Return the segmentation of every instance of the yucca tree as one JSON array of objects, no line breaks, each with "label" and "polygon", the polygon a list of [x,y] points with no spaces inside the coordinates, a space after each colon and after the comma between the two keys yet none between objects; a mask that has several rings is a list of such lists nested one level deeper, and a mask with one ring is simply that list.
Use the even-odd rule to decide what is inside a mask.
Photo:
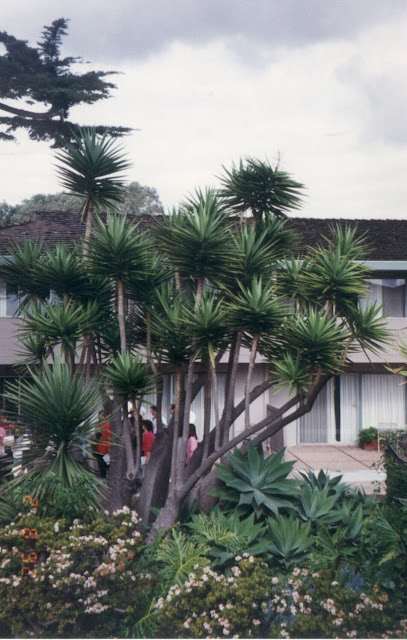
[{"label": "yucca tree", "polygon": [[[144,395],[150,393],[154,389],[155,383],[154,376],[152,376],[148,365],[142,361],[142,357],[137,354],[134,356],[127,352],[114,358],[105,367],[104,374],[107,386],[116,394],[122,398],[122,404],[124,423],[125,428],[124,433],[124,443],[126,451],[127,469],[127,475],[128,479],[135,479],[140,468],[140,454],[141,450],[140,431],[137,414],[135,415],[136,425],[137,457],[135,466],[128,419],[128,400],[131,399],[134,407],[136,400],[142,400]],[[116,477],[115,480],[119,481],[122,479]],[[113,455],[112,465],[115,462]]]},{"label": "yucca tree", "polygon": [[[332,238],[310,251],[304,250],[300,261],[292,259],[294,239],[285,222],[286,213],[300,206],[302,186],[279,168],[248,158],[224,175],[221,192],[199,191],[161,221],[155,221],[148,239],[124,219],[107,215],[107,226],[99,222],[92,236],[91,227],[94,206],[104,207],[120,199],[122,185],[118,175],[128,165],[106,136],[100,139],[91,131],[83,133],[76,146],[60,153],[60,174],[67,187],[83,197],[87,228],[84,256],[58,249],[53,252],[27,251],[28,265],[35,264],[43,276],[40,291],[25,289],[40,302],[46,299],[45,288],[55,287],[63,302],[42,313],[29,311],[24,339],[30,361],[38,363],[52,350],[62,349],[68,363],[67,370],[75,369],[80,379],[83,361],[74,367],[75,349],[88,339],[80,359],[86,358],[86,380],[90,379],[92,361],[111,375],[110,390],[115,390],[113,402],[102,386],[99,403],[110,409],[113,436],[128,438],[117,409],[122,408],[126,425],[128,396],[141,397],[144,387],[138,378],[140,367],[156,374],[158,398],[165,374],[175,374],[175,417],[167,430],[160,431],[148,468],[148,482],[144,482],[138,507],[150,523],[151,508],[164,505],[151,530],[151,536],[175,523],[184,499],[196,487],[204,496],[215,463],[230,450],[251,438],[256,447],[285,426],[310,411],[320,391],[331,377],[346,371],[351,352],[358,347],[371,351],[382,347],[387,334],[376,307],[358,308],[368,273],[362,263],[362,240],[342,226],[332,232]],[[204,441],[186,467],[185,453],[191,401],[202,388],[205,396]],[[289,387],[290,395],[258,422],[250,418],[251,404],[274,389],[279,385]],[[211,421],[210,403],[215,395],[218,372],[225,373],[224,412]],[[237,379],[241,346],[249,351],[244,398],[236,397]],[[255,385],[253,371],[257,354],[262,360],[265,377]],[[83,287],[79,285],[74,254],[84,269]],[[233,424],[245,415],[245,429],[234,434]],[[80,320],[74,316],[80,308],[85,315]],[[13,282],[25,277],[22,269]],[[7,263],[12,280],[14,266]],[[144,363],[133,356],[143,354]],[[240,226],[235,215],[243,217]],[[106,381],[106,374],[97,379]]]},{"label": "yucca tree", "polygon": [[86,268],[83,262],[80,248],[77,247],[72,250],[68,249],[65,245],[57,244],[55,248],[46,250],[43,255],[38,267],[38,277],[44,283],[44,287],[46,287],[53,292],[65,303],[72,298],[76,298],[81,294],[88,283],[88,278]]},{"label": "yucca tree", "polygon": [[56,475],[62,486],[68,489],[83,483],[94,488],[86,497],[89,507],[101,508],[98,497],[102,487],[88,467],[80,463],[83,444],[92,442],[96,424],[94,417],[100,405],[100,394],[96,384],[92,382],[84,388],[84,379],[80,376],[73,376],[71,369],[61,362],[57,357],[52,366],[45,362],[40,373],[30,370],[30,378],[21,380],[19,384],[10,384],[5,396],[12,402],[18,405],[25,418],[25,427],[30,430],[32,442],[32,455],[35,461],[28,474],[33,497],[48,499],[46,493],[50,486],[46,479]]},{"label": "yucca tree", "polygon": [[101,136],[97,134],[95,128],[82,128],[79,135],[73,134],[74,144],[69,144],[55,155],[58,164],[57,169],[61,185],[71,193],[81,199],[82,219],[86,222],[85,241],[85,253],[88,246],[93,224],[94,211],[103,208],[111,209],[123,201],[124,191],[123,172],[130,168],[130,162],[126,159],[122,147],[118,145],[117,140],[106,132]]},{"label": "yucca tree", "polygon": [[41,336],[50,353],[54,352],[55,347],[59,346],[67,364],[69,364],[73,370],[78,344],[92,329],[98,313],[98,308],[96,304],[90,303],[85,307],[70,300],[66,305],[59,304],[46,306],[42,308],[34,307],[30,310],[26,309],[24,323],[19,330],[23,340],[29,340],[31,336]]},{"label": "yucca tree", "polygon": [[[204,396],[203,459],[207,457],[209,449],[211,411],[212,397],[214,406],[215,420],[214,428],[215,434],[215,448],[218,448],[221,441],[218,389],[216,367],[216,354],[224,351],[229,342],[227,322],[223,300],[218,294],[212,291],[208,291],[203,294],[202,298],[186,310],[185,326],[192,338],[191,342],[194,350],[194,358],[201,361],[206,370],[206,377],[203,388]],[[184,438],[181,459],[185,459],[189,410],[189,405],[186,401],[184,420]]]},{"label": "yucca tree", "polygon": [[5,257],[0,266],[0,278],[18,292],[19,297],[21,301],[21,306],[27,306],[44,302],[49,298],[50,290],[48,283],[44,283],[41,274],[41,266],[43,258],[44,247],[41,241],[24,240],[22,246],[15,245],[9,248],[9,255]]},{"label": "yucca tree", "polygon": [[227,304],[227,314],[230,327],[242,331],[246,343],[250,348],[250,358],[246,381],[245,396],[245,430],[250,427],[250,396],[252,376],[260,339],[263,333],[269,336],[281,332],[281,328],[288,312],[281,297],[277,296],[275,286],[272,282],[264,284],[261,278],[253,277],[251,284],[248,288],[238,282],[240,290],[238,294],[230,294]]},{"label": "yucca tree", "polygon": [[158,241],[161,250],[175,269],[179,277],[188,278],[193,284],[199,299],[202,294],[204,281],[209,280],[216,285],[235,266],[235,257],[230,242],[230,231],[226,222],[226,215],[221,209],[218,201],[213,192],[208,191],[204,194],[200,193],[183,207],[172,211],[171,215],[166,217],[163,224],[154,229],[154,233]]},{"label": "yucca tree", "polygon": [[279,217],[284,217],[289,211],[298,209],[301,205],[304,186],[278,167],[273,168],[268,162],[249,157],[245,157],[237,166],[233,164],[230,170],[223,166],[224,174],[220,176],[221,187],[219,194],[224,203],[224,207],[232,214],[239,215],[251,213],[256,224],[268,214],[273,214]]},{"label": "yucca tree", "polygon": [[118,321],[120,330],[121,350],[123,356],[127,348],[126,341],[125,319],[126,286],[131,282],[134,287],[136,281],[142,281],[146,272],[147,254],[149,243],[144,234],[137,232],[136,226],[126,224],[126,219],[121,216],[108,215],[106,226],[99,218],[96,230],[93,235],[88,257],[89,268],[93,274],[107,278],[115,284],[117,295],[117,301]]}]

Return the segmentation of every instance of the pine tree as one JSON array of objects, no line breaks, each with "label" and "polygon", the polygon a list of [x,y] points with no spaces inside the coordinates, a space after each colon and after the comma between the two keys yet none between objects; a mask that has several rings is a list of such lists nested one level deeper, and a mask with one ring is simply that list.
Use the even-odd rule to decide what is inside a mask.
[{"label": "pine tree", "polygon": [[[45,26],[36,48],[29,46],[26,41],[20,40],[6,32],[0,32],[0,43],[4,45],[6,53],[0,56],[0,110],[8,114],[0,116],[0,140],[15,141],[15,132],[19,129],[25,129],[32,140],[41,141],[51,141],[53,147],[59,147],[66,143],[73,141],[73,133],[79,134],[79,125],[69,119],[70,110],[75,106],[82,104],[93,104],[99,100],[108,98],[116,85],[104,79],[115,72],[108,71],[88,71],[84,73],[75,73],[72,69],[72,65],[84,62],[80,57],[61,57],[61,46],[63,37],[67,35],[68,19],[60,18],[53,21],[50,26]],[[129,132],[130,128],[117,126],[100,126],[95,128],[97,133],[108,131],[110,135],[121,136]],[[20,101],[17,107],[9,101]]]}]

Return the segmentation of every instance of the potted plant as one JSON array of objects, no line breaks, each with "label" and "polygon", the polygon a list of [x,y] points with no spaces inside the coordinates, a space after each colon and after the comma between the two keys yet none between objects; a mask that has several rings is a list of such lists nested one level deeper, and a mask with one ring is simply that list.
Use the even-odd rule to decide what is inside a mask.
[{"label": "potted plant", "polygon": [[373,427],[368,427],[370,428],[362,429],[359,433],[359,443],[360,447],[366,450],[378,450],[378,432],[377,428]]}]

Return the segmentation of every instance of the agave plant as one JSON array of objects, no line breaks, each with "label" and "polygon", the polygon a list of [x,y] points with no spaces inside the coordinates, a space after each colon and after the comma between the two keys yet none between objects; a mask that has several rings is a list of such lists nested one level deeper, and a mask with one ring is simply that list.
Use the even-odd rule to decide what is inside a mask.
[{"label": "agave plant", "polygon": [[296,479],[287,479],[294,466],[294,462],[282,462],[285,449],[265,459],[261,448],[257,449],[250,442],[246,456],[236,448],[233,454],[227,457],[230,465],[217,464],[218,477],[223,481],[224,485],[213,490],[211,494],[221,498],[224,510],[229,511],[236,509],[238,514],[242,516],[247,516],[254,512],[257,519],[261,519],[273,513],[277,516],[280,509],[294,509],[293,501],[300,493],[298,486],[300,481]]},{"label": "agave plant", "polygon": [[299,516],[304,521],[331,523],[341,522],[343,515],[340,510],[335,508],[339,500],[339,494],[331,494],[329,485],[326,485],[323,489],[313,488],[308,484],[302,488],[299,498],[299,503],[296,508]]},{"label": "agave plant", "polygon": [[297,565],[302,563],[309,557],[310,547],[314,544],[314,540],[311,534],[311,522],[303,523],[292,514],[288,517],[280,514],[277,518],[269,518],[267,522],[268,526],[268,532],[271,539],[267,547],[276,562],[287,568],[294,564]]},{"label": "agave plant", "polygon": [[343,494],[347,489],[347,485],[341,482],[343,475],[332,476],[320,469],[317,476],[313,470],[308,470],[304,472],[298,472],[304,481],[310,485],[314,489],[322,490],[327,486],[329,489],[329,494]]}]

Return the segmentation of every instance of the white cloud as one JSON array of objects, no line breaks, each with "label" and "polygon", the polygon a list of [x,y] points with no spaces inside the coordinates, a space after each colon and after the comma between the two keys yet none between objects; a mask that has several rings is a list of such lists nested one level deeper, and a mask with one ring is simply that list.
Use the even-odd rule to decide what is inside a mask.
[{"label": "white cloud", "polygon": [[[177,32],[172,20],[165,48],[145,49],[149,56],[135,54],[124,38],[121,59],[115,57],[110,68],[123,71],[124,75],[116,77],[118,88],[114,98],[73,112],[84,123],[112,123],[141,128],[122,141],[134,163],[129,179],[156,187],[165,205],[173,206],[195,187],[214,184],[223,164],[227,166],[245,155],[267,157],[272,163],[281,152],[282,167],[307,186],[308,199],[303,211],[308,215],[358,217],[403,216],[407,192],[404,179],[406,155],[405,108],[406,46],[402,37],[407,25],[406,13],[400,10],[398,20],[383,20],[380,25],[363,25],[361,11],[355,10],[360,32],[348,37],[345,19],[339,27],[328,23],[329,12],[322,12],[319,25],[310,24],[319,3],[311,1],[307,24],[292,20],[291,32],[299,34],[297,46],[292,34],[290,44],[266,43],[264,28],[257,40],[249,38],[236,17],[234,30],[210,28],[212,18],[202,12],[203,2],[197,2],[196,18],[206,21],[195,44],[189,36],[194,33],[191,10],[177,40]],[[25,142],[18,146],[3,143],[0,149],[0,170],[4,179],[0,198],[15,202],[38,192],[51,192],[59,190],[52,166],[52,153],[46,145]],[[70,53],[86,55],[94,61],[94,31],[102,31],[107,52],[110,46],[109,37],[116,24],[132,23],[123,11],[128,3],[120,0],[110,26],[106,31],[84,19],[81,24],[82,40],[90,49]],[[35,18],[45,24],[57,17],[55,4],[41,2],[52,11],[47,19],[41,12]],[[154,24],[153,4],[143,15],[142,24]],[[74,1],[68,8],[72,16],[76,16],[78,3]],[[278,18],[288,23],[290,13],[287,8]],[[291,0],[285,5],[292,10],[302,2]],[[106,6],[100,3],[100,19],[107,15]],[[118,33],[111,43],[117,57]],[[381,3],[372,3],[372,12],[375,16]],[[252,3],[239,0],[239,8]],[[157,20],[157,30],[162,29],[162,20]],[[134,25],[135,38],[141,26]],[[397,8],[398,1],[385,6]],[[240,41],[241,47],[238,55],[235,48]],[[183,4],[175,1],[175,9]]]}]

